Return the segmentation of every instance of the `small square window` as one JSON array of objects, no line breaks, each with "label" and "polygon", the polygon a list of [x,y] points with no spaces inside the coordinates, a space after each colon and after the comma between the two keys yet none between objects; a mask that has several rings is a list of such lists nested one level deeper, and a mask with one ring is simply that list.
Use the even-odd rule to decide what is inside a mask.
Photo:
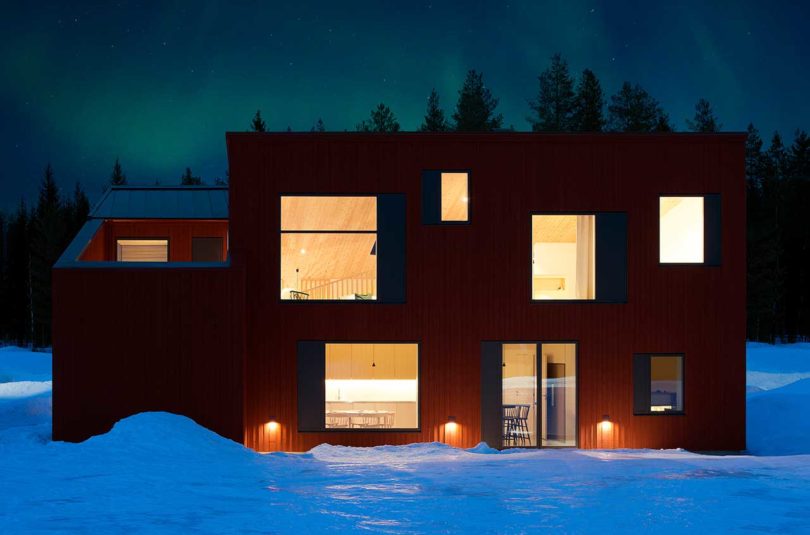
[{"label": "small square window", "polygon": [[659,238],[659,258],[661,263],[704,263],[704,198],[700,196],[669,197],[661,196],[659,203],[660,207],[659,218],[660,233]]},{"label": "small square window", "polygon": [[422,220],[424,224],[437,225],[449,225],[470,223],[470,188],[468,171],[438,171],[423,171],[422,178]]},{"label": "small square window", "polygon": [[640,415],[673,414],[682,414],[684,409],[683,355],[634,355],[634,413]]},{"label": "small square window", "polygon": [[223,262],[223,238],[219,237],[192,237],[192,262]]}]

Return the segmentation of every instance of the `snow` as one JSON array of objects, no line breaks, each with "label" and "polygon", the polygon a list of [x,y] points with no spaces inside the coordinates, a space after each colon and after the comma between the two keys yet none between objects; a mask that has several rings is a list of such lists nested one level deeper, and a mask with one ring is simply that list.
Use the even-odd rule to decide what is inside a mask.
[{"label": "snow", "polygon": [[801,412],[810,400],[810,380],[794,375],[809,372],[807,347],[750,345],[748,370],[770,375],[752,375],[760,392],[748,394],[749,446],[754,455],[710,456],[679,450],[495,450],[482,443],[466,451],[437,443],[363,448],[321,445],[304,454],[258,454],[201,427],[186,417],[164,413],[143,413],[120,421],[110,432],[78,444],[50,442],[50,376],[43,373],[45,355],[9,348],[0,349],[0,376],[13,378],[0,380],[0,533],[72,532],[333,533],[364,531],[375,533],[530,533],[540,531],[634,533],[757,531],[802,533],[810,530],[810,411]]}]

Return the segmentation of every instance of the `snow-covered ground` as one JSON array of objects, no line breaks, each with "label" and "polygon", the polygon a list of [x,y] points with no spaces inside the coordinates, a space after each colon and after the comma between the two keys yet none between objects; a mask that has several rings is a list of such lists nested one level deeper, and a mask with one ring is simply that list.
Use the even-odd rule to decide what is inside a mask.
[{"label": "snow-covered ground", "polygon": [[414,533],[530,533],[549,528],[562,532],[722,532],[731,531],[810,532],[810,411],[802,411],[810,403],[810,380],[794,374],[810,374],[810,346],[749,346],[749,395],[749,448],[760,455],[708,456],[681,451],[595,451],[561,450],[496,452],[484,446],[463,451],[440,444],[356,448],[322,445],[305,454],[257,454],[204,429],[185,417],[161,413],[140,414],[119,422],[111,432],[79,444],[50,442],[50,365],[47,356],[10,348],[0,349],[0,417],[0,533],[64,532],[287,533],[351,532]]}]

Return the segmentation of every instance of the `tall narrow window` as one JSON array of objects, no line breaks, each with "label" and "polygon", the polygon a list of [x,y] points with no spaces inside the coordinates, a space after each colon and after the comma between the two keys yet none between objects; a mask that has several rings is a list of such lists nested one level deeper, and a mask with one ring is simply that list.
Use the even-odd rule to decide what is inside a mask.
[{"label": "tall narrow window", "polygon": [[674,414],[682,413],[684,409],[683,368],[683,355],[634,355],[634,413],[639,414]]},{"label": "tall narrow window", "polygon": [[325,429],[367,430],[372,429],[415,429],[419,428],[418,411],[418,345],[413,343],[326,343],[325,348],[325,421]]},{"label": "tall narrow window", "polygon": [[532,299],[537,300],[593,300],[596,296],[595,263],[595,215],[532,215]]},{"label": "tall narrow window", "polygon": [[120,262],[168,262],[168,240],[164,239],[118,239],[116,242],[116,260]]},{"label": "tall narrow window", "polygon": [[281,300],[377,300],[377,197],[317,196],[282,196],[281,201]]},{"label": "tall narrow window", "polygon": [[659,242],[659,257],[661,263],[704,263],[704,200],[703,196],[677,197],[661,196],[659,203],[660,207],[659,220],[660,229]]},{"label": "tall narrow window", "polygon": [[441,222],[465,222],[469,220],[469,213],[468,209],[469,201],[468,173],[464,172],[441,172]]}]

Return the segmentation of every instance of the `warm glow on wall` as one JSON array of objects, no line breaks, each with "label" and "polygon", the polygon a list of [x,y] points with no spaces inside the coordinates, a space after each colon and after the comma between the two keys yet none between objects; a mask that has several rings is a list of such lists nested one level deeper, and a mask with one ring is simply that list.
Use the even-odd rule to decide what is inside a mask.
[{"label": "warm glow on wall", "polygon": [[447,423],[445,425],[445,432],[448,434],[455,434],[458,428],[458,425],[454,416],[450,416],[448,419]]},{"label": "warm glow on wall", "polygon": [[704,197],[661,197],[659,222],[660,226],[660,263],[702,263],[704,259]]},{"label": "warm glow on wall", "polygon": [[266,425],[268,430],[272,433],[278,431],[279,427],[280,427],[277,421],[273,420],[270,420]]},{"label": "warm glow on wall", "polygon": [[612,422],[610,420],[608,415],[605,415],[600,423],[600,428],[603,433],[605,432],[609,432],[612,430],[613,426]]}]

